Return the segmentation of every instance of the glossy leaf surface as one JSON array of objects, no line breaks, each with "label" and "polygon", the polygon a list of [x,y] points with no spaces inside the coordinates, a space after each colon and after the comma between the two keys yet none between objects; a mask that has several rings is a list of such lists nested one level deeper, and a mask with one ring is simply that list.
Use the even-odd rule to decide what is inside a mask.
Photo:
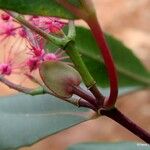
[{"label": "glossy leaf surface", "polygon": [[[58,5],[57,0],[0,0],[0,8],[2,9],[6,9],[15,11],[22,14],[38,15],[47,16],[55,16],[63,18],[71,19],[75,19],[76,17],[59,4]],[[80,6],[80,2],[79,4],[78,0],[70,0],[71,3],[77,6]]]},{"label": "glossy leaf surface", "polygon": [[[145,68],[141,62],[133,53],[133,52],[122,43],[120,41],[108,34],[105,34],[106,38],[107,41],[114,59],[119,78],[119,86],[139,86],[137,85],[144,86],[150,86],[150,72],[147,70]],[[107,74],[103,60],[99,55],[99,50],[95,41],[89,29],[87,29],[83,27],[77,27],[76,29],[77,33],[76,40],[76,46],[77,50],[81,53],[82,57],[86,64],[89,70],[97,82],[100,86],[108,86],[108,81]]]}]

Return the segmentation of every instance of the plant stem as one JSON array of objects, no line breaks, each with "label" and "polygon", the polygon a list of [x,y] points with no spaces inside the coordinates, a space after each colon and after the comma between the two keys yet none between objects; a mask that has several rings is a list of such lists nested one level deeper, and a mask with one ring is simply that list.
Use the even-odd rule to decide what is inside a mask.
[{"label": "plant stem", "polygon": [[75,46],[75,43],[72,41],[68,43],[65,48],[64,48],[66,52],[70,57],[74,64],[76,68],[79,72],[82,78],[84,83],[86,86],[91,92],[95,97],[97,102],[97,104],[103,104],[103,100],[101,94],[98,89],[96,85],[96,82],[95,81],[89,72],[80,55],[78,51]]},{"label": "plant stem", "polygon": [[75,46],[75,42],[74,41],[76,34],[74,23],[73,21],[69,21],[69,26],[68,35],[66,36],[71,37],[69,36],[73,37],[69,43],[68,42],[64,48],[63,48],[70,57],[71,59],[75,65],[76,69],[78,70],[81,75],[83,79],[83,81],[87,87],[88,88],[93,85],[95,84],[95,82],[93,78],[90,74],[81,57],[78,51]]},{"label": "plant stem", "polygon": [[18,91],[21,92],[28,94],[31,94],[29,93],[33,90],[31,89],[27,88],[20,85],[15,84],[11,82],[2,76],[0,76],[0,81],[6,85],[10,88]]},{"label": "plant stem", "polygon": [[[110,108],[115,104],[118,94],[118,85],[117,76],[115,68],[111,54],[108,47],[102,31],[97,19],[93,6],[91,1],[86,1],[88,0],[81,1],[83,6],[82,8],[79,8],[73,5],[67,1],[63,0],[57,0],[59,3],[71,12],[76,16],[80,18],[81,18],[86,21],[91,29],[92,32],[96,40],[98,45],[101,50],[102,56],[103,56],[107,71],[108,71],[108,75],[110,83],[110,94],[108,99],[107,100],[106,98],[105,107]],[[99,99],[101,97],[100,91],[98,95],[97,94],[96,96],[94,91],[94,96]],[[103,102],[99,103],[102,104]],[[90,7],[92,8],[89,8]]]},{"label": "plant stem", "polygon": [[0,76],[0,82],[1,82],[8,86],[8,87],[17,91],[20,92],[34,96],[36,95],[47,94],[45,93],[50,94],[52,95],[52,93],[42,86],[39,87],[35,89],[32,89],[24,87],[18,84],[16,84],[10,81],[2,76]]},{"label": "plant stem", "polygon": [[72,90],[73,94],[77,95],[87,101],[94,106],[97,107],[97,105],[95,97],[92,95],[90,94],[92,93],[89,93],[81,88],[82,87],[78,87],[74,86],[73,88],[73,92]]},{"label": "plant stem", "polygon": [[101,109],[100,112],[101,115],[104,115],[110,118],[118,123],[123,126],[137,136],[147,143],[149,143],[150,145],[150,134],[137,125],[123,114],[116,108],[111,108],[113,109],[109,109],[107,110],[105,109]]},{"label": "plant stem", "polygon": [[108,99],[105,104],[105,107],[109,108],[114,106],[113,105],[115,104],[118,94],[118,81],[116,71],[112,57],[109,49],[104,36],[101,28],[99,24],[96,15],[94,18],[93,16],[87,20],[86,21],[91,29],[91,31],[93,34],[96,40],[98,45],[101,50],[102,56],[103,56],[106,67],[107,70],[110,83],[110,94]]},{"label": "plant stem", "polygon": [[69,22],[68,26],[69,26],[67,37],[73,41],[74,41],[76,36],[76,32],[74,22],[73,20],[69,20]]},{"label": "plant stem", "polygon": [[[76,66],[76,68],[80,73],[83,79],[85,84],[87,87],[95,97],[98,105],[101,107],[103,106],[104,98],[99,91],[96,85],[94,80],[90,74],[83,61],[79,53],[78,54],[78,50],[76,49],[73,41],[74,41],[76,33],[74,23],[73,21],[69,21],[69,28],[68,35],[66,35],[70,38],[71,36],[72,41],[71,45],[67,45],[65,48],[65,49],[70,48],[71,50],[67,52],[70,57]],[[90,82],[92,83],[87,83]]]},{"label": "plant stem", "polygon": [[96,84],[92,86],[88,89],[92,92],[90,93],[94,93],[93,94],[96,98],[97,99],[98,107],[101,108],[103,107],[103,105],[105,98],[100,92],[96,85]]},{"label": "plant stem", "polygon": [[[67,54],[68,54],[75,65],[77,69],[81,75],[85,84],[89,90],[94,84],[95,86],[95,82],[82,60],[79,54],[75,48],[74,43],[71,38],[73,37],[74,39],[74,34],[71,33],[76,31],[74,31],[74,24],[72,24],[72,21],[69,23],[73,25],[71,25],[69,26],[70,30],[68,33],[68,36],[70,37],[63,38],[61,39],[54,36],[50,35],[29,23],[22,17],[18,14],[13,12],[5,11],[8,13],[22,24],[35,32],[40,35],[44,38],[48,40],[49,41],[53,42],[54,44],[58,46],[65,47],[66,49],[70,49],[72,50],[67,50]],[[96,90],[96,86],[94,89]],[[94,92],[93,95],[95,94]],[[95,96],[97,96],[96,94]],[[98,92],[98,89],[97,90]]]},{"label": "plant stem", "polygon": [[33,31],[40,35],[44,38],[58,46],[65,46],[66,44],[67,43],[68,43],[70,39],[69,39],[66,37],[62,38],[58,38],[52,35],[47,33],[31,24],[27,21],[19,14],[15,12],[7,11],[5,11],[9,14],[19,22]]},{"label": "plant stem", "polygon": [[79,99],[78,103],[78,107],[82,107],[89,108],[95,111],[97,111],[97,108],[93,106],[93,105],[86,101],[82,99]]},{"label": "plant stem", "polygon": [[48,94],[53,95],[42,86],[40,86],[32,90],[29,94],[33,96],[45,94]]},{"label": "plant stem", "polygon": [[[58,96],[54,94],[48,90],[44,87],[44,88],[41,86],[35,89],[30,89],[17,84],[15,84],[8,80],[2,76],[0,76],[0,82],[1,82],[8,86],[8,87],[17,91],[20,92],[34,96],[42,94],[48,94],[58,97]],[[80,98],[79,100],[77,99],[72,98],[68,99],[63,98],[59,97],[60,98],[76,106],[80,107],[84,107],[89,108],[95,110],[95,107],[91,105],[91,104],[84,100]]]}]

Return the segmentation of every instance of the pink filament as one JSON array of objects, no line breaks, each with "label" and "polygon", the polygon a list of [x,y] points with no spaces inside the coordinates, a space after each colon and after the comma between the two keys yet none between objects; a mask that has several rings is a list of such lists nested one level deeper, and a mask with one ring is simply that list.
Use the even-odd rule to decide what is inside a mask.
[{"label": "pink filament", "polygon": [[45,61],[58,60],[57,56],[53,53],[48,53],[44,55],[43,60]]}]

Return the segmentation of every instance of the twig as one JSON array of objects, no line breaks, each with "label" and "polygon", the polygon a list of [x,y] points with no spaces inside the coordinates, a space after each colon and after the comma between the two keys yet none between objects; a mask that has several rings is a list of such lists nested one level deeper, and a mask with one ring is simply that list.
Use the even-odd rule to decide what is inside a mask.
[{"label": "twig", "polygon": [[30,92],[33,90],[28,88],[27,88],[17,84],[15,84],[11,82],[2,76],[0,76],[0,81],[6,85],[10,88],[18,91],[23,93],[30,94]]},{"label": "twig", "polygon": [[[100,106],[98,107],[102,107],[104,99],[104,98],[98,89],[96,85],[96,83],[94,79],[89,72],[80,55],[74,43],[74,41],[70,41],[72,42],[67,43],[64,49],[65,49],[66,52],[70,57],[74,64],[76,68],[79,72],[82,77],[83,81],[86,86],[91,92],[95,97],[97,102],[96,103]],[[75,27],[73,22],[72,20],[69,24],[69,30],[68,35],[71,35],[71,37],[75,37],[73,36],[75,33]]]},{"label": "twig", "polygon": [[67,43],[68,43],[70,39],[68,39],[68,37],[61,38],[57,38],[57,37],[47,33],[33,25],[27,21],[19,14],[15,12],[7,11],[5,9],[6,12],[14,18],[20,23],[27,27],[38,34],[41,35],[41,36],[49,41],[50,41],[56,45],[61,46],[65,46],[66,44]]},{"label": "twig", "polygon": [[113,109],[106,110],[101,109],[100,112],[101,115],[104,115],[110,118],[126,128],[127,129],[140,138],[144,141],[150,144],[150,134],[143,129],[137,125],[123,114],[116,108],[111,108]]},{"label": "twig", "polygon": [[118,94],[118,82],[117,75],[115,67],[112,56],[111,55],[109,48],[105,39],[101,28],[96,17],[92,18],[90,18],[87,22],[91,29],[91,31],[93,34],[101,51],[106,67],[107,70],[110,83],[110,94],[107,101],[106,100],[105,107],[109,108],[112,107],[113,107],[114,103],[115,104]]},{"label": "twig", "polygon": [[96,107],[97,107],[97,105],[95,97],[92,97],[94,96],[90,94],[92,93],[89,93],[81,88],[82,87],[73,87],[73,91],[72,92],[76,95],[77,95],[87,101],[92,105]]}]

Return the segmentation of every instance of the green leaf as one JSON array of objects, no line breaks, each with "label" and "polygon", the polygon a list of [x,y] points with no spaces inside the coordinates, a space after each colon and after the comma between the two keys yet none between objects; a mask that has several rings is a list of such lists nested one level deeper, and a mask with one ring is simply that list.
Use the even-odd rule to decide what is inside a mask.
[{"label": "green leaf", "polygon": [[[144,88],[139,86],[134,86],[130,87],[126,86],[127,87],[119,87],[119,91],[118,95],[119,97],[130,93],[130,92],[134,92],[142,89]],[[108,88],[100,88],[101,93],[103,93],[103,95],[108,96],[110,91],[110,89]]]},{"label": "green leaf", "polygon": [[150,148],[150,146],[148,144],[138,143],[125,142],[111,143],[100,143],[96,142],[98,143],[89,143],[77,144],[72,146],[67,150],[149,150]]},{"label": "green leaf", "polygon": [[[146,86],[150,86],[150,72],[148,72],[138,58],[133,54],[131,50],[121,43],[120,41],[108,34],[105,34],[105,35],[115,62],[119,77],[119,86]],[[76,29],[77,33],[76,40],[76,46],[79,51],[82,55],[82,57],[88,68],[98,84],[99,85],[105,87],[109,85],[106,71],[105,66],[102,59],[99,55],[99,50],[97,46],[96,42],[91,33],[90,30],[83,27],[77,27]]]},{"label": "green leaf", "polygon": [[[75,19],[76,17],[63,7],[54,0],[0,0],[0,8],[2,9],[6,9],[15,11],[22,14],[38,15],[47,16],[55,16],[63,18],[71,19]],[[80,5],[79,1],[77,0],[71,0],[68,2],[70,2],[75,5],[79,7]]]},{"label": "green leaf", "polygon": [[35,96],[30,96],[23,94],[7,97],[0,97],[0,150],[4,150],[13,149],[23,146],[30,145],[36,142],[45,137],[56,133],[79,123],[89,119],[89,116],[88,109],[80,109],[72,105],[57,98],[53,97],[49,95]]}]

